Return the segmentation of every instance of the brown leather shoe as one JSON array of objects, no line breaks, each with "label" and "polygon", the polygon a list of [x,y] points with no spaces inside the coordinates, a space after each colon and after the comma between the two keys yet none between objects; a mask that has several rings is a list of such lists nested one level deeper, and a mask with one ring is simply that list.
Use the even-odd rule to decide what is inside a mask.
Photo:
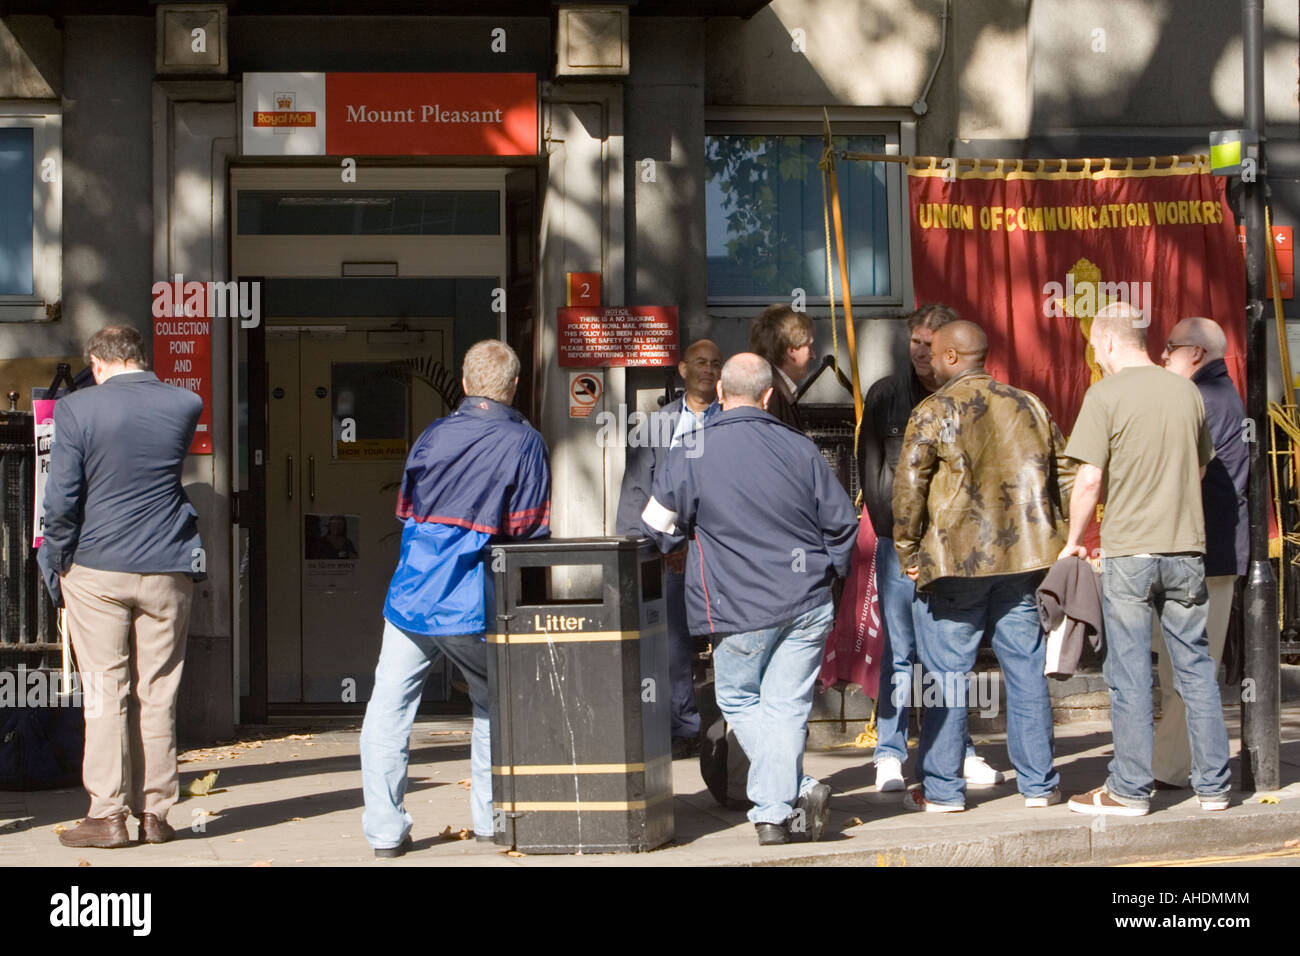
[{"label": "brown leather shoe", "polygon": [[59,840],[63,846],[78,848],[119,848],[129,846],[130,841],[125,823],[127,814],[123,812],[106,818],[86,818],[76,827],[59,833]]},{"label": "brown leather shoe", "polygon": [[144,813],[140,819],[140,842],[150,844],[161,844],[171,841],[175,836],[175,830],[166,821],[151,813]]}]

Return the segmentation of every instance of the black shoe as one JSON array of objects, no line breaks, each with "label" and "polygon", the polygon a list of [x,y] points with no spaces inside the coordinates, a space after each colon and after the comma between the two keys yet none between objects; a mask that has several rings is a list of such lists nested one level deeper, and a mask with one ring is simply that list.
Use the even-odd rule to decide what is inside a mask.
[{"label": "black shoe", "polygon": [[796,802],[796,814],[791,821],[798,821],[809,842],[816,842],[821,839],[829,820],[829,802],[831,790],[827,784],[818,783],[805,794],[799,796]]},{"label": "black shoe", "polygon": [[397,858],[403,856],[412,846],[413,842],[409,833],[398,846],[386,848],[378,848],[374,849],[374,856],[377,858]]},{"label": "black shoe", "polygon": [[769,823],[756,823],[756,828],[760,845],[781,845],[790,843],[789,832],[785,824]]},{"label": "black shoe", "polygon": [[672,737],[672,760],[691,759],[700,756],[701,746],[698,737]]}]

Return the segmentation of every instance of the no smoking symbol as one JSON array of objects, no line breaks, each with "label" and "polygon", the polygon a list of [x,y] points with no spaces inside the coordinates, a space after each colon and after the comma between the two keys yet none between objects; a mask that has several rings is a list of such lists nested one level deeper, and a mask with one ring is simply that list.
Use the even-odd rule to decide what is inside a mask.
[{"label": "no smoking symbol", "polygon": [[579,404],[594,405],[600,397],[602,389],[599,379],[591,375],[582,375],[575,377],[571,385],[571,394],[575,402]]}]

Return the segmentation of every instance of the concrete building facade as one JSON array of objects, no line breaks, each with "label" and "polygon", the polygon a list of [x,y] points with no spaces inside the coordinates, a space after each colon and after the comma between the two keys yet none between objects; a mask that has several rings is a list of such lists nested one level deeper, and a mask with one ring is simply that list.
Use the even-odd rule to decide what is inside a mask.
[{"label": "concrete building facade", "polygon": [[[361,707],[378,647],[382,590],[396,553],[390,501],[406,443],[445,405],[444,393],[417,375],[379,385],[378,367],[409,358],[451,370],[475,340],[504,335],[525,361],[519,402],[552,448],[554,534],[568,537],[612,532],[625,449],[600,438],[601,413],[652,406],[670,378],[663,369],[605,367],[595,414],[572,417],[571,370],[558,364],[557,310],[569,303],[568,273],[598,273],[604,306],[676,306],[682,343],[708,335],[728,354],[746,347],[749,319],[765,304],[801,294],[818,325],[818,352],[832,350],[817,158],[823,110],[850,147],[866,152],[977,157],[1143,156],[1205,152],[1209,131],[1242,125],[1241,21],[1235,5],[1207,0],[701,0],[589,5],[537,0],[485,0],[467,17],[456,3],[367,2],[265,3],[11,2],[0,22],[0,151],[10,210],[29,217],[0,230],[0,387],[22,392],[49,382],[57,361],[81,368],[81,343],[104,323],[134,323],[153,342],[155,282],[260,281],[260,325],[211,320],[210,452],[189,457],[184,483],[200,514],[209,578],[197,589],[181,712],[186,737],[207,740],[267,714]],[[386,91],[381,74],[531,75],[536,117],[535,150],[395,153],[361,139],[348,155],[252,150],[249,96],[259,75],[354,76]],[[907,360],[901,315],[912,309],[905,180],[895,166],[874,163],[846,173],[860,379],[864,386]],[[1300,13],[1295,0],[1265,3],[1268,170],[1275,223],[1292,226],[1300,213]],[[845,406],[852,398],[824,375],[805,400]],[[310,557],[332,523],[354,557]],[[771,261],[772,241],[749,248],[728,240],[773,229],[784,252]],[[340,444],[339,424],[362,420],[362,454]]]}]

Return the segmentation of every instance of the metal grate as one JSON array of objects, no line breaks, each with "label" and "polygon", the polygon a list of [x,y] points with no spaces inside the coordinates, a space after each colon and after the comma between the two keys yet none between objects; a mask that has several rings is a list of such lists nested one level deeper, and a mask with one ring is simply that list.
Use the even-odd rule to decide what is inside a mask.
[{"label": "metal grate", "polygon": [[0,414],[0,652],[0,661],[17,652],[27,655],[48,650],[40,645],[57,641],[57,617],[40,578],[35,552],[30,541],[34,514],[34,481],[35,447],[30,413],[10,411]]},{"label": "metal grate", "polygon": [[799,404],[799,410],[804,422],[804,433],[814,442],[852,500],[856,500],[860,485],[854,447],[855,419],[853,405],[823,404]]}]

